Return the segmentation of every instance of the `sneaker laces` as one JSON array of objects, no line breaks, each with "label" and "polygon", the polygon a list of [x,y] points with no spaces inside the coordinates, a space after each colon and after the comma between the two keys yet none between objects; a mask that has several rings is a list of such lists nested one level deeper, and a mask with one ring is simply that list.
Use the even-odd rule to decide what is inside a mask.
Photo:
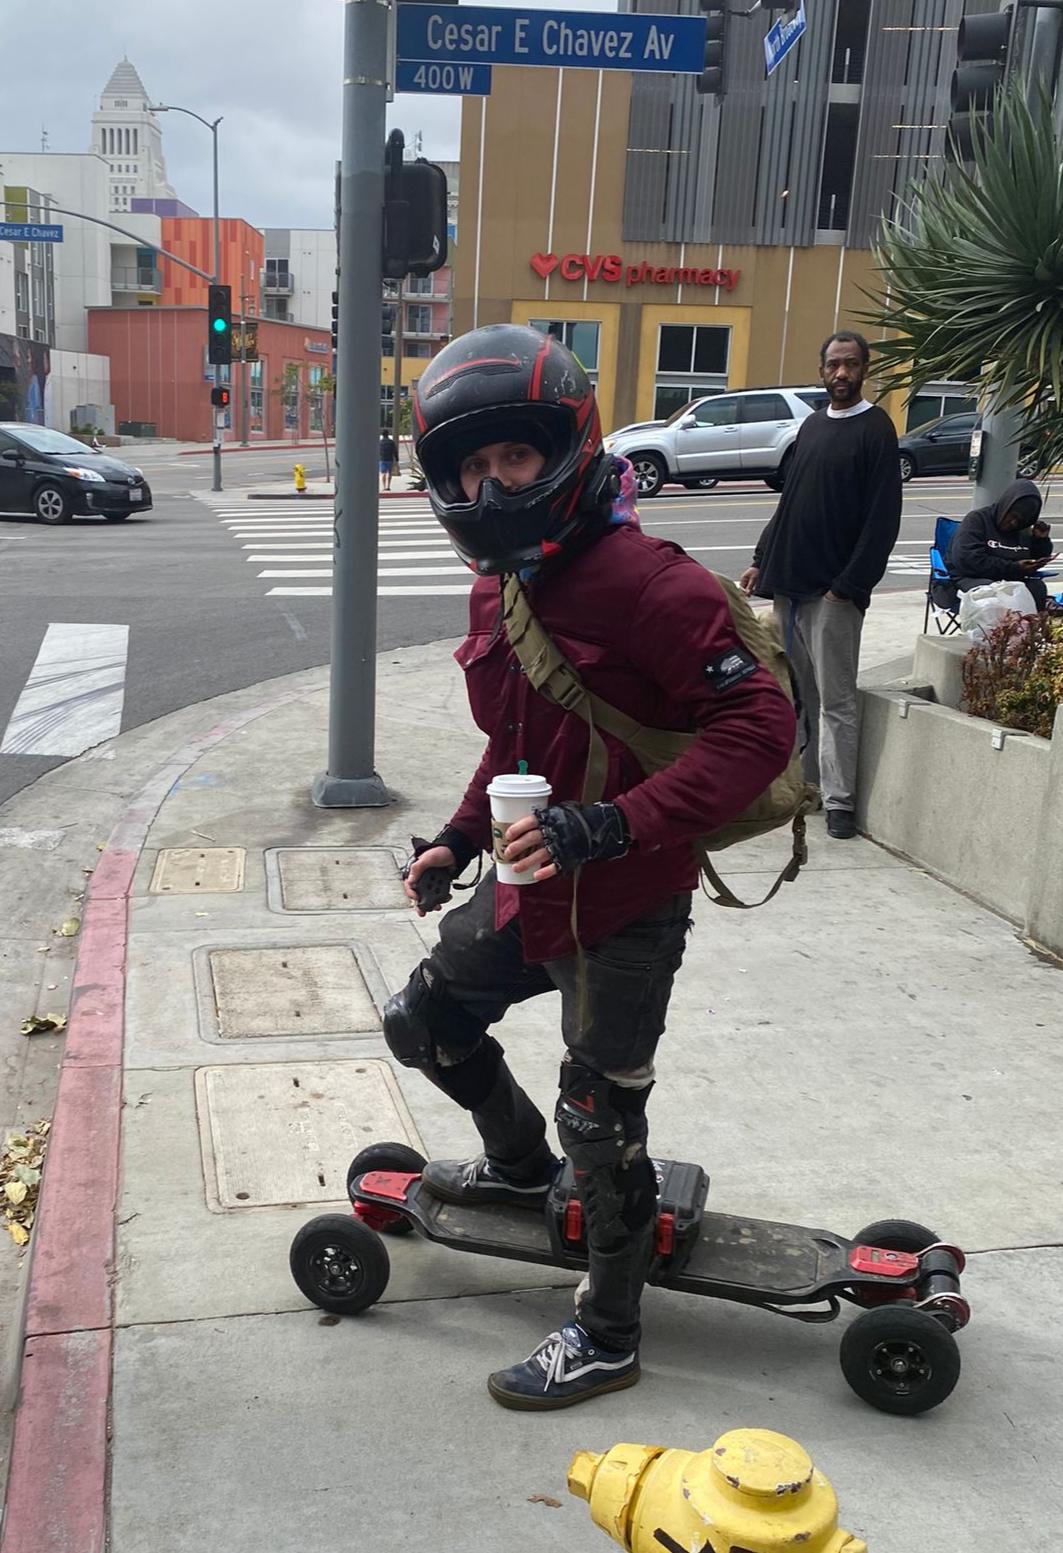
[{"label": "sneaker laces", "polygon": [[488,1165],[488,1161],[486,1155],[481,1154],[462,1163],[461,1167],[462,1173],[462,1185],[467,1188],[475,1186]]},{"label": "sneaker laces", "polygon": [[545,1338],[531,1358],[543,1371],[545,1378],[543,1390],[547,1391],[553,1383],[563,1384],[567,1378],[565,1374],[565,1362],[567,1358],[574,1359],[581,1357],[581,1349],[564,1335],[562,1331],[555,1331]]}]

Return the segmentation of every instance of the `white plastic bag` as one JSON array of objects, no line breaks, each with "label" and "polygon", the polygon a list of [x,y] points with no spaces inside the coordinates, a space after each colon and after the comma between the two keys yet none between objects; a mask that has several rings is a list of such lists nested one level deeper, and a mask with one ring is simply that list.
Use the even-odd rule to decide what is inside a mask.
[{"label": "white plastic bag", "polygon": [[1024,615],[1037,614],[1037,607],[1032,595],[1024,582],[1017,580],[1001,580],[979,586],[960,594],[959,628],[975,641],[987,636],[1010,612]]}]

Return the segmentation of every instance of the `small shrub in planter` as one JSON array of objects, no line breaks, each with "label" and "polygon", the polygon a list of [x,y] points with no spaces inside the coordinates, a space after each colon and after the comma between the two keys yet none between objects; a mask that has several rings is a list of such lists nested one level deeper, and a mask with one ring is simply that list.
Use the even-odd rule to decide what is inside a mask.
[{"label": "small shrub in planter", "polygon": [[1023,616],[1014,613],[1005,618],[987,637],[972,647],[963,663],[964,709],[971,714],[1012,728],[1051,739],[1056,709],[1063,701],[1063,617],[1041,614]]}]

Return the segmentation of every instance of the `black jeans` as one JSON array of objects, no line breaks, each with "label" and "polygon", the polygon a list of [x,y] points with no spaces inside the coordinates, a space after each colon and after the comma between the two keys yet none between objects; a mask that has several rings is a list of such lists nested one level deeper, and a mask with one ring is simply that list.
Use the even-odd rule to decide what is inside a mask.
[{"label": "black jeans", "polygon": [[[496,933],[494,926],[494,870],[487,874],[467,903],[442,918],[439,943],[429,959],[433,976],[443,979],[448,996],[485,1026],[498,1022],[510,1006],[556,989],[562,996],[561,1029],[569,1060],[596,1071],[623,1089],[643,1090],[652,1084],[654,1055],[664,1028],[673,979],[682,959],[690,918],[690,892],[677,894],[583,953],[582,964],[576,954],[537,965],[525,964],[518,919]],[[592,1245],[589,1272],[576,1300],[580,1324],[605,1348],[635,1347],[639,1337],[639,1300],[652,1252],[652,1227],[624,1248],[611,1247],[608,1256],[597,1256]],[[543,1116],[528,1105],[526,1139],[511,1138],[514,1158],[531,1149],[542,1138]]]}]

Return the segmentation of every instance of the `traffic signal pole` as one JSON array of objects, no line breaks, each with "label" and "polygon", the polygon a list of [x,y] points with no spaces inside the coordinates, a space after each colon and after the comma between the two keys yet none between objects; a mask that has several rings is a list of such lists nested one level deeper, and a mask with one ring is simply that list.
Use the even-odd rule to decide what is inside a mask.
[{"label": "traffic signal pole", "polygon": [[342,143],[339,236],[339,303],[336,387],[335,490],[328,769],[314,780],[311,797],[320,808],[382,806],[391,799],[374,766],[376,624],[377,616],[379,379],[382,275],[382,237],[389,21],[393,0],[345,0]]},{"label": "traffic signal pole", "polygon": [[[214,283],[219,284],[221,279],[219,181],[218,148],[218,120],[211,127],[213,147],[213,223]],[[213,434],[212,451],[213,476],[212,491],[219,493],[222,489],[221,433],[221,409],[212,405],[212,430]],[[214,389],[221,387],[221,367],[217,362],[214,366]]]}]

